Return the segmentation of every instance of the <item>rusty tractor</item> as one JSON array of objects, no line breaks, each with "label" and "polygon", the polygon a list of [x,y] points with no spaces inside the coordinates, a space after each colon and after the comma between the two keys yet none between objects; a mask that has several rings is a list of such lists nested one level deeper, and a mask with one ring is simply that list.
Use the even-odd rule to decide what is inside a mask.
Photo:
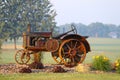
[{"label": "rusty tractor", "polygon": [[[31,57],[30,56],[30,55],[40,51],[47,51],[51,52],[51,54],[53,58],[58,64],[71,65],[75,65],[79,64],[83,62],[86,56],[86,52],[87,54],[90,50],[90,46],[87,40],[85,39],[89,37],[87,36],[82,36],[77,34],[77,31],[74,25],[71,25],[72,29],[70,31],[66,32],[54,37],[52,36],[52,32],[32,32],[29,24],[28,27],[27,32],[24,32],[23,35],[23,48],[25,49],[19,50],[17,51],[15,55],[15,61],[19,64],[27,64],[29,61]],[[72,32],[74,33],[71,33]]]}]

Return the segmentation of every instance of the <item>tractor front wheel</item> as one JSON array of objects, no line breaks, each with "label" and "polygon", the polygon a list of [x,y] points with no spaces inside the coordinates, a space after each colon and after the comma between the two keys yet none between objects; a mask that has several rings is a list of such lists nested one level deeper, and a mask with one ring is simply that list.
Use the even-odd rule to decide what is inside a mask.
[{"label": "tractor front wheel", "polygon": [[19,64],[27,64],[29,62],[30,58],[30,54],[27,50],[21,49],[23,50],[18,50],[15,55],[15,61]]}]

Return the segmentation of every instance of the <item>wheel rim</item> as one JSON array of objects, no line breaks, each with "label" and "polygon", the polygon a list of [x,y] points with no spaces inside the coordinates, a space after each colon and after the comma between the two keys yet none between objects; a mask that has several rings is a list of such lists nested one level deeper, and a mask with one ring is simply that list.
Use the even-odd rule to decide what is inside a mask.
[{"label": "wheel rim", "polygon": [[24,50],[18,50],[15,55],[15,61],[19,64],[27,64],[28,63],[30,59],[30,55],[28,51]]},{"label": "wheel rim", "polygon": [[80,63],[82,63],[86,56],[86,49],[83,43],[76,39],[71,39],[63,41],[60,47],[59,52],[59,56],[66,66],[67,65],[76,65]]},{"label": "wheel rim", "polygon": [[53,60],[54,58],[54,62],[55,60],[58,64],[62,64],[62,61],[59,56],[58,52],[53,52],[51,53]]}]

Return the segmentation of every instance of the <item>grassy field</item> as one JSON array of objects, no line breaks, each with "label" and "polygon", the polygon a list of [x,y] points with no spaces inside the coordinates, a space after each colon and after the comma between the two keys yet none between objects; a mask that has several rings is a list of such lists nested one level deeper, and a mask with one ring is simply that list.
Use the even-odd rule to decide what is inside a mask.
[{"label": "grassy field", "polygon": [[91,52],[87,54],[87,56],[85,62],[89,63],[90,62],[92,61],[91,57],[97,55],[104,55],[108,57],[109,59],[110,57],[111,62],[113,62],[117,59],[120,58],[120,39],[116,39],[106,38],[88,38],[88,40],[90,44],[91,48]]},{"label": "grassy field", "polygon": [[90,73],[44,73],[40,72],[42,73],[38,73],[24,74],[14,74],[0,75],[0,80],[120,80],[120,75],[119,74],[107,73],[98,74]]},{"label": "grassy field", "polygon": [[[41,72],[39,73],[23,74],[12,74],[0,75],[0,80],[33,80],[31,79],[38,80],[49,80],[47,79],[52,80],[120,80],[120,74],[114,73],[104,73],[100,74],[102,73],[97,74],[93,73],[76,73],[78,72],[72,73],[45,73]],[[90,44],[91,48],[91,52],[88,53],[84,62],[83,62],[84,64],[91,63],[92,61],[92,57],[96,55],[104,55],[108,57],[111,61],[112,63],[118,58],[120,58],[120,39],[101,38],[89,38],[87,39]],[[15,63],[14,59],[14,55],[16,51],[14,50],[13,49],[13,44],[10,42],[6,43],[4,43],[3,50],[0,51],[0,64],[13,63]],[[46,64],[56,64],[56,63],[52,58],[50,53],[44,53],[43,59],[43,63]],[[20,42],[18,42],[18,48],[21,48],[22,41]],[[6,46],[10,46],[6,48],[10,48],[11,49],[6,49],[5,45]]]}]

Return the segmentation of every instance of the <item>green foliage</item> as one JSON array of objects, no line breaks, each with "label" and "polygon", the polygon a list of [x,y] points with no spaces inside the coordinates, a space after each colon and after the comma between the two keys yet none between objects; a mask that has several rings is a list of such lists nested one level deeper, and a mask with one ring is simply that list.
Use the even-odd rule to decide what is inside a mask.
[{"label": "green foliage", "polygon": [[54,28],[56,26],[55,19],[54,19],[56,15],[56,13],[52,8],[51,10],[52,6],[53,5],[49,2],[51,1],[45,0],[33,0],[35,1],[31,0],[3,0],[1,1],[0,2],[1,3],[3,4],[1,5],[0,6],[0,11],[1,15],[0,17],[3,24],[4,21],[6,25],[4,25],[4,27],[5,29],[10,31],[11,32],[10,35],[11,39],[13,37],[19,37],[21,33],[22,32],[26,29],[26,25],[29,24],[31,24],[33,28],[33,29],[38,31],[41,30],[46,30],[44,29],[48,30],[49,29],[50,31],[50,28]]},{"label": "green foliage", "polygon": [[116,72],[120,74],[120,58],[115,61],[115,66]]},{"label": "green foliage", "polygon": [[13,39],[15,43],[13,44],[16,44],[16,40],[18,39],[20,39],[18,38],[22,36],[23,31],[25,31],[27,27],[27,24],[31,24],[32,28],[32,30],[38,31],[42,30],[40,31],[46,31],[44,30],[48,31],[52,30],[53,27],[53,31],[56,26],[55,19],[54,19],[56,15],[56,12],[50,8],[52,8],[52,5],[49,0],[0,0],[0,39],[3,39],[5,36],[5,40],[6,39],[10,38],[11,40]]},{"label": "green foliage", "polygon": [[111,69],[111,65],[109,59],[106,57],[101,55],[99,56],[95,56],[93,57],[92,68],[96,70],[106,71],[110,71]]}]

